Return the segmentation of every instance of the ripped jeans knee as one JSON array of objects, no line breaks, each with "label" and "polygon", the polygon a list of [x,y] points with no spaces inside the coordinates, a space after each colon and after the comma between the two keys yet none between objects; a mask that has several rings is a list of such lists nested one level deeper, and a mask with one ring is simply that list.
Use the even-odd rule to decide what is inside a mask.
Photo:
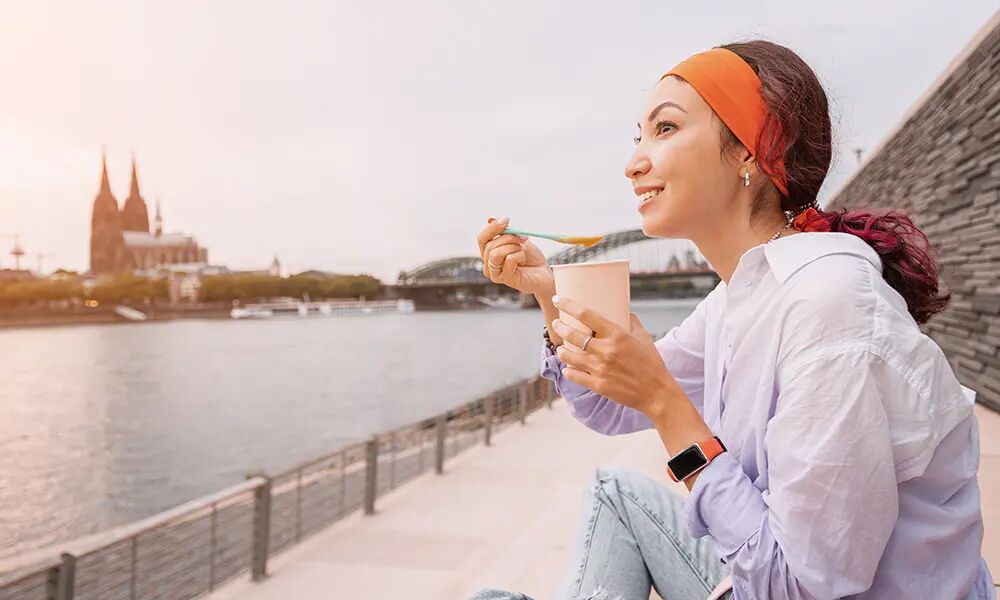
[{"label": "ripped jeans knee", "polygon": [[468,600],[532,600],[531,598],[523,594],[491,589],[484,589],[479,591]]},{"label": "ripped jeans knee", "polygon": [[[524,594],[492,589],[483,589],[475,594],[470,600],[534,600]],[[573,600],[622,600],[621,596],[612,595],[599,587],[588,594],[576,596]]]},{"label": "ripped jeans knee", "polygon": [[588,595],[581,595],[573,600],[623,600],[620,595],[613,595],[599,587]]}]

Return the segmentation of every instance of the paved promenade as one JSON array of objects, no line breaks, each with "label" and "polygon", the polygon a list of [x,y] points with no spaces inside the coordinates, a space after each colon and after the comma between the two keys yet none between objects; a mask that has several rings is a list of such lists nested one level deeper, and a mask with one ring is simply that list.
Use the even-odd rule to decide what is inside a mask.
[{"label": "paved promenade", "polygon": [[[664,453],[655,432],[616,437],[597,435],[573,420],[564,401],[557,401],[553,409],[530,414],[526,427],[515,425],[496,435],[493,448],[477,446],[446,464],[446,475],[426,474],[379,500],[375,517],[353,516],[269,561],[270,578],[260,583],[237,581],[209,596],[213,600],[267,600],[341,598],[356,600],[464,600],[483,586],[521,591],[540,600],[549,600],[566,566],[584,489],[595,466],[628,466],[663,480]],[[1000,571],[1000,416],[978,408],[982,434],[981,483],[988,529],[984,551],[994,572]],[[681,493],[687,491],[666,481]]]}]

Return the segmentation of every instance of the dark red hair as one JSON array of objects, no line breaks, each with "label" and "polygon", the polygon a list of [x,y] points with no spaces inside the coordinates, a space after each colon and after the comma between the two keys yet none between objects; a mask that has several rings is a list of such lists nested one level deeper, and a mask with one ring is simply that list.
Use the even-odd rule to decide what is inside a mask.
[{"label": "dark red hair", "polygon": [[[757,74],[761,82],[761,91],[768,113],[758,139],[757,166],[769,177],[775,175],[773,165],[783,163],[789,194],[783,197],[773,184],[762,188],[751,211],[751,218],[766,206],[770,193],[781,195],[781,209],[799,213],[815,200],[829,169],[832,153],[831,121],[826,93],[812,69],[794,52],[788,48],[765,40],[754,40],[720,46],[739,55]],[[895,210],[843,210],[837,211],[821,211],[810,219],[811,224],[830,231],[848,233],[860,237],[880,255],[883,265],[883,277],[905,300],[909,311],[917,323],[924,323],[948,304],[951,294],[939,295],[938,266],[926,235],[903,212]],[[728,152],[743,147],[726,127],[722,145]]]}]

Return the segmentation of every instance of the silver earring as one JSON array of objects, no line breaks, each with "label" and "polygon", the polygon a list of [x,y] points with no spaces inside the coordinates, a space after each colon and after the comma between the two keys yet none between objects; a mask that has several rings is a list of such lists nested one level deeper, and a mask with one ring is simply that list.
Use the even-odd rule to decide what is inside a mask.
[{"label": "silver earring", "polygon": [[748,171],[746,171],[744,175],[744,187],[749,187],[750,185],[750,176]]}]

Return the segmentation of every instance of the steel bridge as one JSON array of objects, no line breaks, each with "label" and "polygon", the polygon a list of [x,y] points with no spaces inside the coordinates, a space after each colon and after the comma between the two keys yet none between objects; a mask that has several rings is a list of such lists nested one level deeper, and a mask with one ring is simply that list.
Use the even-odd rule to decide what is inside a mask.
[{"label": "steel bridge", "polygon": [[[572,246],[548,257],[548,262],[553,265],[626,258],[630,260],[633,297],[680,297],[704,295],[718,283],[718,277],[704,259],[700,257],[690,242],[649,238],[638,229],[610,233],[599,243],[591,247]],[[482,274],[482,259],[477,256],[460,256],[435,260],[410,270],[400,272],[396,285],[387,286],[391,298],[406,298],[414,300],[419,308],[482,308],[487,306],[483,299],[496,307],[498,301],[505,301],[510,305],[532,305],[533,299],[504,286],[495,284]]]}]

